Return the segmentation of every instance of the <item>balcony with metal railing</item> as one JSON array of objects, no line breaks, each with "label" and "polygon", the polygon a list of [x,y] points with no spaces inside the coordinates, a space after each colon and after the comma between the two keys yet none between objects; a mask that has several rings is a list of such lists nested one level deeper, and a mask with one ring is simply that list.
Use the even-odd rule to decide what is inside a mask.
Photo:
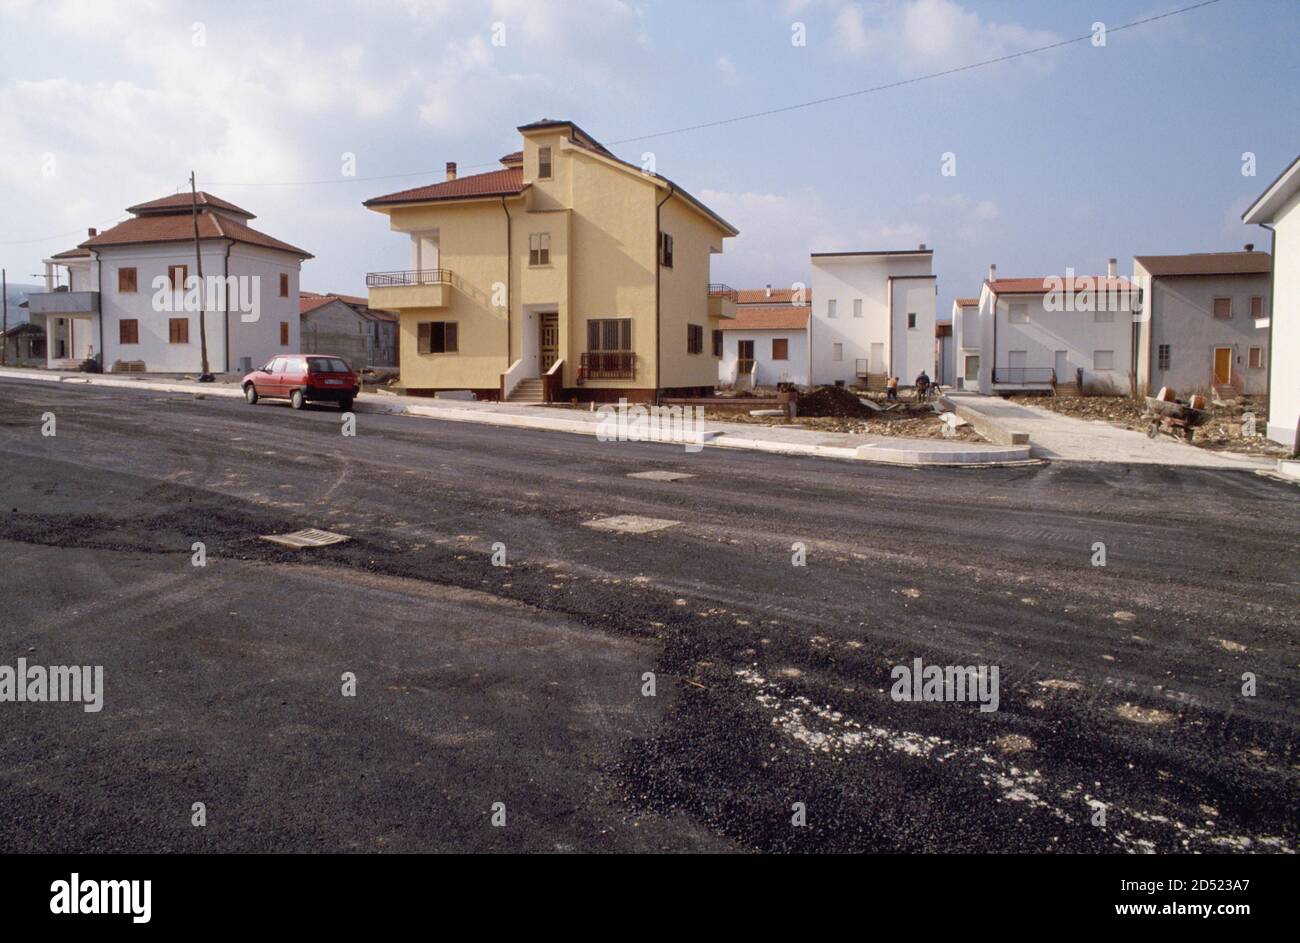
[{"label": "balcony with metal railing", "polygon": [[404,308],[434,308],[443,307],[448,303],[450,291],[456,283],[456,277],[451,270],[439,268],[400,271],[378,272],[369,273],[366,278],[370,308],[393,310],[400,310]]},{"label": "balcony with metal railing", "polygon": [[725,318],[735,318],[738,298],[738,291],[730,286],[719,283],[709,283],[708,288],[708,317]]}]

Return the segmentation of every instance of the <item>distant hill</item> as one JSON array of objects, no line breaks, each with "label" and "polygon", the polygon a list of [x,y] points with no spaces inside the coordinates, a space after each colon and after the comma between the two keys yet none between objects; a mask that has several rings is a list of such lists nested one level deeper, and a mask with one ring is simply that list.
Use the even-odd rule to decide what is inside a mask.
[{"label": "distant hill", "polygon": [[19,307],[20,303],[26,300],[29,293],[44,291],[44,286],[37,284],[16,284],[12,281],[7,284],[8,316],[8,322],[10,327],[29,320],[27,310]]}]

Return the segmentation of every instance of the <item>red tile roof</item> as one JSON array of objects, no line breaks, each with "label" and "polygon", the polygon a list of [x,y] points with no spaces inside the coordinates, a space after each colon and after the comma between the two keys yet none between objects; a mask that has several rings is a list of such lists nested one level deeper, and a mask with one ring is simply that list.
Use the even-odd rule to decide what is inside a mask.
[{"label": "red tile roof", "polygon": [[1137,256],[1134,261],[1141,265],[1154,277],[1189,275],[1269,274],[1272,269],[1272,257],[1269,253],[1260,251],[1234,252],[1154,256]]},{"label": "red tile roof", "polygon": [[503,164],[521,163],[523,160],[523,151],[518,151],[502,156],[498,161]]},{"label": "red tile roof", "polygon": [[1095,276],[1077,276],[1068,280],[1062,276],[1043,276],[1028,278],[1001,278],[988,283],[993,292],[999,294],[1044,294],[1053,290],[1079,292],[1084,290],[1101,291],[1113,290],[1118,291],[1128,290],[1134,287],[1129,280],[1121,277]]},{"label": "red tile roof", "polygon": [[336,301],[342,302],[360,310],[362,316],[381,321],[390,322],[398,322],[398,317],[392,312],[381,309],[373,309],[369,307],[368,299],[357,296],[351,296],[334,293],[321,293],[305,291],[300,291],[300,315],[304,315],[319,308]]},{"label": "red tile roof", "polygon": [[516,195],[523,190],[523,177],[522,168],[515,167],[462,177],[452,180],[396,192],[366,200],[364,205],[369,206],[414,203],[510,195]]},{"label": "red tile roof", "polygon": [[737,308],[735,319],[722,319],[718,325],[721,330],[806,330],[808,318],[808,308],[778,306],[766,308],[762,307]]},{"label": "red tile roof", "polygon": [[951,322],[936,322],[936,337],[952,336],[953,326]]},{"label": "red tile roof", "polygon": [[90,257],[90,250],[85,248],[78,247],[73,249],[63,251],[50,256],[51,259],[58,259],[86,257]]},{"label": "red tile roof", "polygon": [[[192,241],[194,237],[194,224],[191,216],[180,215],[151,215],[132,218],[82,242],[80,248],[99,248],[124,245]],[[310,253],[255,230],[233,219],[204,212],[197,216],[200,239],[229,239],[235,242],[286,252],[304,258],[313,258]]]},{"label": "red tile roof", "polygon": [[960,307],[974,306],[978,306],[979,302],[979,297],[974,297],[972,298],[959,298],[955,299],[955,303]]},{"label": "red tile roof", "polygon": [[[138,204],[127,208],[129,212],[139,215],[190,212],[194,201],[189,193],[179,193]],[[214,196],[203,191],[198,191],[196,201],[200,207],[207,207],[226,210],[242,215],[250,219],[255,218],[254,214],[220,198]]]},{"label": "red tile roof", "polygon": [[[772,287],[770,296],[766,288],[750,289],[739,289],[737,303],[741,305],[764,305],[768,306],[793,305],[794,289]],[[805,307],[811,300],[811,290],[805,288],[803,298]]]}]

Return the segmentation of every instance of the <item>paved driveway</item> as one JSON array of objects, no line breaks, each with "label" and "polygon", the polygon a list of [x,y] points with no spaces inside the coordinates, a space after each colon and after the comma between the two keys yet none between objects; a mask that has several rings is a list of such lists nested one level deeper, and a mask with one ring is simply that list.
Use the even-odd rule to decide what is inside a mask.
[{"label": "paved driveway", "polygon": [[1274,460],[1209,451],[1161,436],[1152,441],[1143,433],[1101,421],[1082,420],[1039,407],[1015,403],[996,397],[950,394],[951,398],[1014,431],[1023,431],[1029,433],[1033,456],[1072,461],[1162,464],[1204,468],[1237,469],[1273,468]]}]

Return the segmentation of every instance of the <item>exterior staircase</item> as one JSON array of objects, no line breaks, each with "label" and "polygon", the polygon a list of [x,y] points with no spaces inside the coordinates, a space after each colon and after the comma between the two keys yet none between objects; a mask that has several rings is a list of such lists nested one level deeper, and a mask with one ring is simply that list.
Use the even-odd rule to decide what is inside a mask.
[{"label": "exterior staircase", "polygon": [[521,380],[507,398],[507,402],[525,404],[535,404],[542,405],[545,401],[544,379],[540,378],[526,378]]}]

